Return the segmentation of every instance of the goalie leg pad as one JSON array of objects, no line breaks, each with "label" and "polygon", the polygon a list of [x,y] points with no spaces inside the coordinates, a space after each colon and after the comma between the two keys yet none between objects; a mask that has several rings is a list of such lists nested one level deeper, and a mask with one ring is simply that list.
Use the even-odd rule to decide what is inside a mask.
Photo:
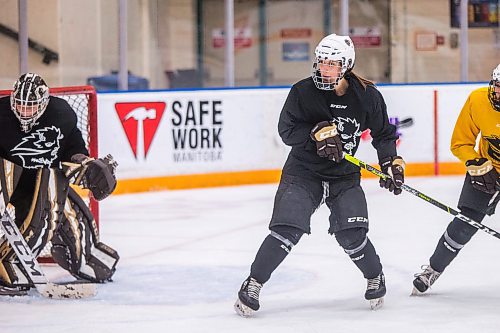
[{"label": "goalie leg pad", "polygon": [[86,262],[87,266],[91,268],[93,273],[93,276],[85,274],[85,270],[81,269],[76,275],[77,276],[84,279],[95,282],[99,282],[112,281],[112,277],[116,269],[116,265],[119,259],[118,253],[113,249],[103,243],[97,243],[91,250],[91,254],[86,256]]},{"label": "goalie leg pad", "polygon": [[28,277],[25,271],[20,264],[9,262],[0,262],[0,285],[11,287],[16,287],[20,286],[27,287],[32,287],[33,285],[32,281]]},{"label": "goalie leg pad", "polygon": [[69,199],[65,207],[65,218],[57,230],[52,242],[53,246],[51,250],[53,258],[60,266],[68,271],[77,278],[99,283],[111,280],[113,274],[114,274],[119,257],[118,253],[113,249],[99,241],[99,237],[92,214],[83,201],[73,189],[69,190]]},{"label": "goalie leg pad", "polygon": [[[33,187],[34,193],[27,194],[25,188],[15,189],[10,200],[11,204],[15,207],[15,222],[18,227],[21,234],[25,239],[28,246],[35,257],[40,253],[50,239],[51,236],[62,216],[64,203],[66,199],[68,184],[62,172],[56,169],[39,169],[36,174],[36,180]],[[21,285],[26,286],[33,285],[21,265],[16,262],[16,256],[10,244],[4,236],[0,240],[0,282],[9,285]]]},{"label": "goalie leg pad", "polygon": [[61,244],[53,245],[51,251],[54,261],[60,265],[64,269],[68,270],[74,277],[92,282],[99,283],[107,281],[111,281],[113,275],[116,269],[116,265],[119,259],[117,252],[106,245],[102,243],[98,243],[90,249],[90,254],[85,255],[82,257],[78,258],[70,245]]},{"label": "goalie leg pad", "polygon": [[[28,196],[24,189],[16,189],[11,199],[11,203],[15,208],[15,213],[14,217],[16,224],[36,258],[45,247],[63,214],[63,209],[67,194],[68,188],[68,183],[63,173],[56,169],[41,169],[37,171],[36,180],[33,193]],[[14,256],[14,252],[8,243],[5,238],[0,238],[0,260],[5,261],[11,261]]]}]

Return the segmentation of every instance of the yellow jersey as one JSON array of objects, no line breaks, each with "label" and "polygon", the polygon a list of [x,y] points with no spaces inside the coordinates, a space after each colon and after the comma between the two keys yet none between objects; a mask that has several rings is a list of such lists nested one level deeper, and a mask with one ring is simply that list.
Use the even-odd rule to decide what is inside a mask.
[{"label": "yellow jersey", "polygon": [[[491,161],[496,170],[500,172],[500,113],[493,108],[488,98],[488,87],[483,87],[472,91],[464,105],[457,119],[451,140],[451,152],[463,162],[469,160],[483,157]],[[480,135],[478,151],[475,150],[477,136]]]}]

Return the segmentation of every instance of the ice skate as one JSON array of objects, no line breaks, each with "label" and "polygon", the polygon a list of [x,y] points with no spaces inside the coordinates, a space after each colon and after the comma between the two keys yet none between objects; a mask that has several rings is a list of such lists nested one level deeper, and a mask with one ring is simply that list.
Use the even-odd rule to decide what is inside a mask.
[{"label": "ice skate", "polygon": [[377,277],[371,279],[367,279],[367,289],[365,293],[365,299],[369,300],[371,309],[376,310],[383,306],[384,301],[384,297],[386,293],[385,277],[382,271]]},{"label": "ice skate", "polygon": [[417,273],[414,275],[415,279],[413,281],[413,285],[414,287],[411,296],[417,296],[421,295],[427,291],[438,278],[441,273],[436,271],[429,265],[424,265],[421,267],[424,271],[421,273]]},{"label": "ice skate", "polygon": [[235,304],[234,303],[234,308],[237,314],[243,317],[250,317],[254,312],[258,310],[260,306],[259,301],[259,296],[262,285],[253,278],[248,277],[243,283],[238,293],[238,298]]}]

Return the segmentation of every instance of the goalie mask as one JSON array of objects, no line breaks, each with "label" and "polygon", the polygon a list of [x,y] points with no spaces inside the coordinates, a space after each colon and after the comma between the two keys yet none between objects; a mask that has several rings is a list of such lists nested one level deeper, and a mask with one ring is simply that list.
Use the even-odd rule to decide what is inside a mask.
[{"label": "goalie mask", "polygon": [[489,84],[488,93],[488,97],[492,106],[495,110],[500,112],[500,64],[493,70],[492,77],[492,78]]},{"label": "goalie mask", "polygon": [[349,36],[340,36],[335,34],[331,34],[323,38],[315,49],[315,60],[312,67],[312,78],[317,88],[323,90],[334,90],[345,74],[353,69],[355,61],[355,54],[354,45]]},{"label": "goalie mask", "polygon": [[49,89],[44,80],[39,75],[32,73],[25,73],[15,83],[10,97],[11,109],[19,120],[23,132],[29,132],[35,124],[37,120],[41,117],[47,106],[49,101]]}]

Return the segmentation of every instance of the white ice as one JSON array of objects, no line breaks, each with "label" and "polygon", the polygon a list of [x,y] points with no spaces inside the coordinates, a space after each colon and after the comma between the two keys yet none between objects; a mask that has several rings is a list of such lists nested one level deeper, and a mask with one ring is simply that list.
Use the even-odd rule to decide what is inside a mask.
[{"label": "white ice", "polygon": [[[288,332],[500,332],[500,240],[480,231],[476,235],[444,273],[425,297],[410,297],[413,276],[428,259],[451,218],[449,214],[406,192],[397,197],[379,188],[376,179],[364,179],[363,184],[369,205],[370,227],[369,235],[382,260],[388,288],[384,308],[372,312],[363,296],[366,284],[361,274],[327,231],[328,209],[322,206],[312,218],[312,235],[304,237],[273,275],[261,292],[261,308],[252,319],[241,318],[234,313],[233,306],[240,284],[248,275],[250,265],[263,239],[268,233],[267,227],[272,209],[276,184],[148,193],[144,194],[113,196],[101,203],[102,240],[118,250],[121,258],[113,283],[98,286],[98,296],[82,300],[53,300],[32,296],[0,299],[0,333],[119,332],[205,332],[271,333]],[[452,207],[456,205],[463,177],[448,177],[407,178],[407,184]],[[63,280],[68,277],[57,268],[44,266],[52,279]],[[498,214],[485,219],[485,224],[500,230]]]}]

